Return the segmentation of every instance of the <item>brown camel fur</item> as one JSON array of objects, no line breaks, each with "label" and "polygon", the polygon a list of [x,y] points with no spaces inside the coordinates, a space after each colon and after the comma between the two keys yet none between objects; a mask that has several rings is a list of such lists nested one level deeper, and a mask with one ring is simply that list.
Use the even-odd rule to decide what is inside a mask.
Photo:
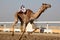
[{"label": "brown camel fur", "polygon": [[25,31],[26,29],[26,27],[29,22],[32,24],[33,24],[33,21],[39,17],[46,9],[51,7],[51,5],[49,4],[43,3],[41,7],[42,8],[38,8],[40,9],[35,13],[31,10],[30,9],[26,9],[26,12],[23,13],[22,11],[16,12],[15,16],[15,20],[12,26],[13,27],[13,31],[14,31],[14,27],[15,25],[18,21],[18,18],[20,20],[21,24],[21,31],[23,31],[23,26]]}]

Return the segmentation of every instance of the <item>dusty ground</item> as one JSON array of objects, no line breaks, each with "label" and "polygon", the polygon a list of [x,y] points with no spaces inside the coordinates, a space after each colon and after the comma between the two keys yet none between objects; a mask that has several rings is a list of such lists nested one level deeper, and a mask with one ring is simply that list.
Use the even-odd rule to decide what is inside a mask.
[{"label": "dusty ground", "polygon": [[[23,40],[60,40],[60,34],[44,34],[38,33],[34,33],[30,35],[26,34],[25,33],[22,39]],[[12,33],[0,33],[0,40],[19,40],[19,38],[21,34],[16,33],[13,37],[11,34]]]}]

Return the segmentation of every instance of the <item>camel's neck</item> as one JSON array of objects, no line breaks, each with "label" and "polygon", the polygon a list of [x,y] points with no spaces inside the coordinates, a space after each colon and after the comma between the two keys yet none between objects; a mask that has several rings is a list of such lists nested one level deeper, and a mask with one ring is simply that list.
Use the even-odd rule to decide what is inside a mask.
[{"label": "camel's neck", "polygon": [[48,9],[43,6],[42,5],[40,9],[39,7],[39,10],[33,15],[33,19],[35,19],[39,17],[42,13],[42,11],[43,13],[46,9]]}]

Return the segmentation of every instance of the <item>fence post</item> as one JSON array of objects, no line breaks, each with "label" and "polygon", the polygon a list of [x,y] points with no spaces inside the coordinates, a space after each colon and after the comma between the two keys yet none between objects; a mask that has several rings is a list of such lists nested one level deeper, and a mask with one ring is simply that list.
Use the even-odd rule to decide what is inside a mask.
[{"label": "fence post", "polygon": [[46,26],[47,30],[47,34],[48,32],[48,26],[49,26],[47,22],[47,28]]}]

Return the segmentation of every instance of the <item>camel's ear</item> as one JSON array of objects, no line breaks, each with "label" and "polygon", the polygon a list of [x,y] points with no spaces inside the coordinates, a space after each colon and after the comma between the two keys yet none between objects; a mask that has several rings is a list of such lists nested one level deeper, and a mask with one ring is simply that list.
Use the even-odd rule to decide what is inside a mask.
[{"label": "camel's ear", "polygon": [[42,3],[42,5],[48,5],[46,3]]}]

